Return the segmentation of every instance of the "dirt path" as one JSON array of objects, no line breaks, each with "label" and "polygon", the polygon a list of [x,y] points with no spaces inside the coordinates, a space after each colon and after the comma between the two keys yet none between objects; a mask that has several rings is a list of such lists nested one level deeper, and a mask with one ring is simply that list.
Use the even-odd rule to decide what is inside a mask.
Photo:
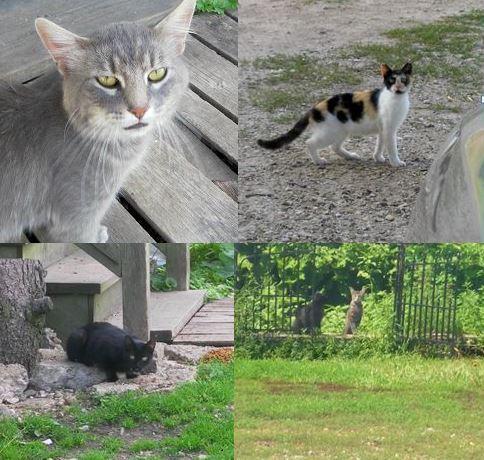
[{"label": "dirt path", "polygon": [[[304,52],[317,54],[322,59],[357,42],[382,42],[381,32],[392,28],[433,21],[444,16],[463,13],[482,6],[480,1],[469,0],[388,2],[383,0],[369,1],[344,0],[318,1],[274,0],[263,2],[252,0],[240,0],[239,54],[241,58],[239,91],[240,109],[239,153],[241,157],[240,178],[241,203],[239,209],[239,233],[242,241],[403,241],[416,196],[426,172],[444,140],[463,114],[476,106],[475,88],[445,88],[437,81],[423,85],[416,76],[411,95],[411,110],[407,120],[399,132],[400,157],[407,163],[407,167],[397,169],[373,163],[371,156],[375,141],[374,137],[349,140],[344,146],[361,154],[363,161],[349,163],[328,152],[323,155],[330,162],[325,169],[318,169],[309,161],[303,138],[283,150],[265,151],[257,147],[255,139],[283,132],[291,123],[282,125],[271,120],[270,115],[250,103],[249,90],[261,82],[265,74],[254,70],[250,64],[255,58],[269,56],[276,53],[295,54]],[[448,110],[435,110],[436,105],[449,103],[444,94],[451,92],[459,113]],[[361,86],[366,87],[380,86],[376,74]],[[356,88],[335,85],[331,92],[348,91]]]}]

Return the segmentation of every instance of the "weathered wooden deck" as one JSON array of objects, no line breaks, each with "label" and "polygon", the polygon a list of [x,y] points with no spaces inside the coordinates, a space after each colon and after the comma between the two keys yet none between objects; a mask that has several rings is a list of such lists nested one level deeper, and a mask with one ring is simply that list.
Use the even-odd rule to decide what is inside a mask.
[{"label": "weathered wooden deck", "polygon": [[172,343],[179,344],[211,345],[218,346],[234,346],[234,299],[222,299],[205,304],[191,319],[174,339]]},{"label": "weathered wooden deck", "polygon": [[[237,12],[228,12],[224,15],[203,14],[195,16],[192,25],[193,32],[187,43],[185,57],[191,73],[190,87],[181,106],[177,128],[190,148],[188,152],[161,151],[155,147],[144,165],[133,174],[123,188],[118,199],[105,218],[113,242],[141,242],[164,241],[177,242],[236,241],[237,237],[237,161],[238,84],[237,55]],[[45,17],[74,32],[86,35],[104,24],[120,21],[132,20],[150,24],[158,22],[179,1],[175,0],[114,0],[65,2],[61,0],[38,0],[24,3],[13,0],[0,1],[0,77],[26,83],[38,77],[53,65],[35,32],[34,21],[36,17]]]}]

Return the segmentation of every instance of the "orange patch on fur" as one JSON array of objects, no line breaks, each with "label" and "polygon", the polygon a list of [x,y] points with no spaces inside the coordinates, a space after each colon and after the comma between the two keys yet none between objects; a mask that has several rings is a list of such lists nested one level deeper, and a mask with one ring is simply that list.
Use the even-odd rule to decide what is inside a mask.
[{"label": "orange patch on fur", "polygon": [[358,91],[353,94],[353,102],[363,102],[363,113],[370,118],[374,118],[377,116],[377,112],[371,100],[371,96],[372,92],[371,90],[367,90],[363,91]]}]

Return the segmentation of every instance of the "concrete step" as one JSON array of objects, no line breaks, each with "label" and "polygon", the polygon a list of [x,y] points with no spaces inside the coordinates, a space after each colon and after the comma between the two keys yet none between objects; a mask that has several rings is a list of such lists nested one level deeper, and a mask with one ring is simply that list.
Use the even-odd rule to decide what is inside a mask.
[{"label": "concrete step", "polygon": [[45,268],[53,264],[77,251],[77,247],[73,244],[53,243],[49,244],[43,243],[11,243],[9,244],[0,244],[0,258],[18,258],[39,260]]},{"label": "concrete step", "polygon": [[55,308],[47,316],[47,325],[55,330],[64,343],[74,328],[81,326],[94,321],[105,321],[122,303],[122,290],[121,279],[111,272],[101,264],[81,250],[78,250],[72,254],[51,265],[47,269],[46,283],[47,287],[47,293],[52,299]]}]

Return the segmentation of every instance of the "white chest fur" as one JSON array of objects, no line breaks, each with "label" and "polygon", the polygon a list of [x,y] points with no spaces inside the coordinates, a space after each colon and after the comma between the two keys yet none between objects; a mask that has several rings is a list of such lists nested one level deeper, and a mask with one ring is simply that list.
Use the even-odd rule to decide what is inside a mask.
[{"label": "white chest fur", "polygon": [[407,117],[410,105],[408,92],[401,94],[394,93],[385,88],[380,94],[379,103],[379,115],[380,121],[385,128],[390,131],[396,131]]}]

